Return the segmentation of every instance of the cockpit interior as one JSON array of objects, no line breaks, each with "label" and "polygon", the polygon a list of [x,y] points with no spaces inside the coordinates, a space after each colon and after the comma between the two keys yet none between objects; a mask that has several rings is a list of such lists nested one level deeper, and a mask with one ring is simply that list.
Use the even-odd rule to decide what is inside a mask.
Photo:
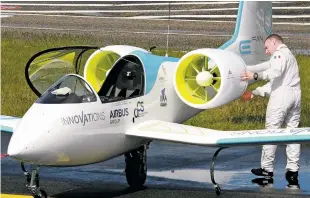
[{"label": "cockpit interior", "polygon": [[144,94],[144,73],[142,64],[138,58],[131,55],[129,55],[124,57],[117,61],[111,70],[108,74],[107,77],[98,93],[100,98],[103,103],[112,102],[132,98],[140,96]]}]

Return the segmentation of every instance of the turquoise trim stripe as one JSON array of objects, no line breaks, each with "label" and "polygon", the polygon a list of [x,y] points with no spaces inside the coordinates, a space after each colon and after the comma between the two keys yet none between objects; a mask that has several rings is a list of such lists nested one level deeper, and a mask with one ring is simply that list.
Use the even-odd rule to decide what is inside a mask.
[{"label": "turquoise trim stripe", "polygon": [[264,26],[264,27],[266,34],[266,35],[270,35],[272,32],[272,2],[269,2],[269,4],[267,12],[266,11],[265,15],[269,16],[270,23],[270,27],[266,26],[266,22]]},{"label": "turquoise trim stripe", "polygon": [[240,1],[238,10],[237,19],[235,30],[235,31],[231,39],[225,43],[221,46],[220,45],[219,49],[225,49],[234,43],[238,37],[240,29],[242,14],[243,10],[243,6],[244,2],[242,1]]},{"label": "turquoise trim stripe", "polygon": [[21,119],[18,117],[10,116],[4,115],[0,115],[0,120],[10,120]]},{"label": "turquoise trim stripe", "polygon": [[11,127],[5,126],[1,126],[1,132],[13,133],[13,128]]},{"label": "turquoise trim stripe", "polygon": [[237,138],[229,138],[221,139],[216,142],[217,145],[236,145],[240,144],[263,143],[261,144],[270,143],[282,143],[298,141],[299,142],[309,142],[310,140],[310,135],[295,135],[297,136],[291,135],[287,135],[285,136],[273,136],[261,137],[257,137]]},{"label": "turquoise trim stripe", "polygon": [[19,117],[5,116],[0,116],[0,120],[7,120],[20,119]]},{"label": "turquoise trim stripe", "polygon": [[134,51],[130,54],[137,56],[141,61],[144,67],[145,75],[145,83],[146,81],[145,88],[145,94],[147,94],[150,92],[154,85],[157,78],[158,72],[160,67],[163,62],[177,62],[180,60],[177,58],[171,57],[167,57],[154,55],[150,53],[146,53],[141,51]]}]

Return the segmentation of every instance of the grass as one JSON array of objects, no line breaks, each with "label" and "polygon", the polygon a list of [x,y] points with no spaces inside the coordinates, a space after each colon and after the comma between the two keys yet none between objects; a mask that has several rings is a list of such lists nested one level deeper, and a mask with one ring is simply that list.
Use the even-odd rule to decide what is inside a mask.
[{"label": "grass", "polygon": [[[1,114],[5,115],[22,116],[36,99],[35,95],[28,86],[24,76],[24,71],[26,63],[32,56],[40,51],[50,48],[56,47],[76,45],[104,46],[110,44],[120,44],[111,42],[112,38],[98,39],[97,35],[87,34],[74,34],[64,33],[60,34],[31,32],[23,31],[14,31],[14,33],[7,31],[2,31],[1,52]],[[230,130],[253,129],[264,128],[266,107],[267,107],[268,98],[255,97],[251,102],[244,103],[239,100],[215,109],[210,109],[203,112],[187,121],[186,124],[210,128],[225,130]],[[310,83],[310,69],[309,65],[310,61],[310,56],[297,56],[298,61],[301,73],[302,97],[302,113],[300,126],[305,127],[310,125],[310,90],[308,86]],[[181,57],[186,52],[170,51],[169,56]],[[165,55],[165,50],[154,50],[154,54]],[[252,89],[263,84],[263,81],[251,86],[247,89]],[[219,47],[218,41],[214,41],[210,47]],[[128,45],[133,43],[124,43]],[[145,46],[141,45],[139,46],[145,48]]]}]

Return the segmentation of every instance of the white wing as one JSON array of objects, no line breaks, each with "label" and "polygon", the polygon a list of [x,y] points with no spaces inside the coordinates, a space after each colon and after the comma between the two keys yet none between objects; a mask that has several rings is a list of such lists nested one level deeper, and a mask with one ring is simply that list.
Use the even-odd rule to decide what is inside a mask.
[{"label": "white wing", "polygon": [[155,120],[151,120],[140,124],[126,132],[126,135],[132,136],[141,137],[153,140],[159,140],[205,146],[230,146],[253,145],[271,144],[276,144],[306,142],[310,142],[310,128],[281,129],[269,130],[265,129],[261,130],[252,130],[230,131],[225,131],[215,130],[178,124]]},{"label": "white wing", "polygon": [[1,115],[0,117],[1,135],[1,154],[6,154],[7,152],[8,145],[14,130],[17,125],[21,119],[16,117],[6,116]]}]

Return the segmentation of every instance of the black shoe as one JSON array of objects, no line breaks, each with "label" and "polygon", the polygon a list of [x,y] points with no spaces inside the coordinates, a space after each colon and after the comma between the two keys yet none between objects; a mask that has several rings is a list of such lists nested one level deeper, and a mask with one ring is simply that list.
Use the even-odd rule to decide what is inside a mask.
[{"label": "black shoe", "polygon": [[269,178],[273,177],[273,172],[268,172],[261,168],[257,168],[259,169],[252,169],[251,172],[255,175],[260,176],[264,176],[265,178]]},{"label": "black shoe", "polygon": [[299,185],[298,180],[298,171],[294,172],[290,171],[287,171],[286,174],[286,180],[288,181],[288,185],[298,186]]},{"label": "black shoe", "polygon": [[300,185],[289,185],[289,183],[286,187],[287,189],[291,189],[296,190],[300,189]]},{"label": "black shoe", "polygon": [[252,180],[252,184],[253,183],[257,184],[263,187],[267,186],[271,184],[273,184],[274,181],[273,178],[267,178],[269,179],[265,178],[256,178]]}]

